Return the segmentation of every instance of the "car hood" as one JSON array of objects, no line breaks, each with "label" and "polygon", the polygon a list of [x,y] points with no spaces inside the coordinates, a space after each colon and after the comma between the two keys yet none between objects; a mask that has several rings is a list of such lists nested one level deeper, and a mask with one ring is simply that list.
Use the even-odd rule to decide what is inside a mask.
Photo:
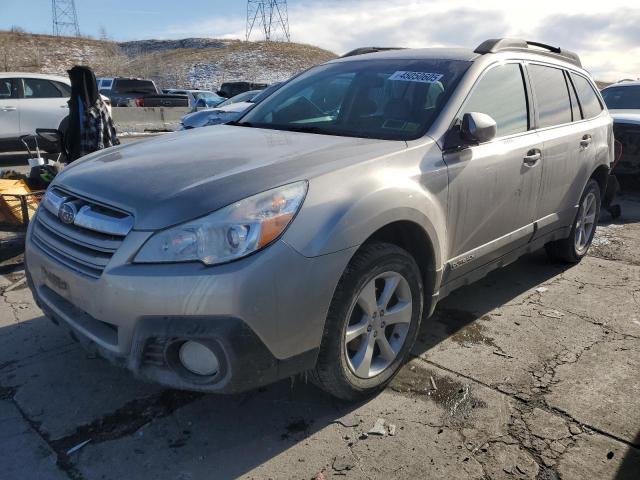
[{"label": "car hood", "polygon": [[93,153],[73,163],[54,179],[54,185],[131,213],[135,219],[134,228],[140,230],[155,230],[194,219],[254,194],[291,182],[310,179],[325,172],[377,157],[388,155],[406,148],[406,142],[333,136],[221,125],[212,127],[178,132]]},{"label": "car hood", "polygon": [[613,118],[615,123],[627,123],[636,124],[640,125],[640,110],[609,110],[609,112]]}]

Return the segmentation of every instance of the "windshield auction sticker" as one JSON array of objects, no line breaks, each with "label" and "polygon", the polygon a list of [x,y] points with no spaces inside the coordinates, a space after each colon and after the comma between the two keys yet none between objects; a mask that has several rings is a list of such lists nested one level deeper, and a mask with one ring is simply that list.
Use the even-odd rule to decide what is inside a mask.
[{"label": "windshield auction sticker", "polygon": [[404,81],[426,83],[435,83],[439,81],[443,76],[442,74],[423,72],[397,71],[388,78],[389,80]]}]

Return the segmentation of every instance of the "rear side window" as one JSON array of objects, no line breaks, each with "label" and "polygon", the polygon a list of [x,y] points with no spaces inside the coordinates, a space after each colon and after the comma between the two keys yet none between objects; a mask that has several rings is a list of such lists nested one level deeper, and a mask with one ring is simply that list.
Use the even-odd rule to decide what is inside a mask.
[{"label": "rear side window", "polygon": [[524,132],[528,130],[528,115],[526,95],[521,68],[519,64],[506,64],[491,69],[483,76],[473,90],[459,115],[460,120],[465,113],[476,112],[487,114],[497,122],[497,136],[504,136]]},{"label": "rear side window", "polygon": [[124,79],[119,79],[114,82],[113,87],[114,92],[119,93],[132,93],[153,94],[157,94],[156,88],[153,82],[148,80]]},{"label": "rear side window", "polygon": [[541,128],[564,124],[572,122],[572,115],[568,89],[563,71],[556,68],[539,65],[529,65],[528,68],[530,75],[536,100],[536,106],[538,114],[538,126]]},{"label": "rear side window", "polygon": [[0,79],[0,100],[7,99],[14,99],[18,97],[18,92],[17,83],[16,79],[8,78],[6,79]]},{"label": "rear side window", "polygon": [[43,79],[25,78],[24,81],[24,98],[59,98],[63,96],[62,93],[51,81]]},{"label": "rear side window", "polygon": [[590,82],[582,76],[571,73],[571,77],[575,86],[582,110],[583,116],[586,119],[595,117],[603,110],[602,106]]}]

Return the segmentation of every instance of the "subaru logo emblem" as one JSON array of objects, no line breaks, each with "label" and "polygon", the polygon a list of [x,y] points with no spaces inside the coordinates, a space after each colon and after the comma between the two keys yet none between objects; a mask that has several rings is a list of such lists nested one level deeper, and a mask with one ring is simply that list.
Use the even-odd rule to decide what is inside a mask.
[{"label": "subaru logo emblem", "polygon": [[61,205],[61,206],[58,212],[58,217],[62,223],[69,224],[73,224],[76,216],[77,211],[75,206],[71,203],[65,203]]}]

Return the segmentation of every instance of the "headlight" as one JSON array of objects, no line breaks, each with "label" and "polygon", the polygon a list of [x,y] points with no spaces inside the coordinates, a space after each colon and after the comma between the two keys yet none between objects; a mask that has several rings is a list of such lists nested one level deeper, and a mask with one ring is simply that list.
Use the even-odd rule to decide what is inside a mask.
[{"label": "headlight", "polygon": [[199,219],[154,234],[143,246],[136,256],[134,261],[138,263],[154,263],[200,261],[207,265],[213,265],[238,259],[261,249],[276,240],[284,231],[299,210],[307,191],[307,181],[301,181],[258,194],[235,203]]}]

